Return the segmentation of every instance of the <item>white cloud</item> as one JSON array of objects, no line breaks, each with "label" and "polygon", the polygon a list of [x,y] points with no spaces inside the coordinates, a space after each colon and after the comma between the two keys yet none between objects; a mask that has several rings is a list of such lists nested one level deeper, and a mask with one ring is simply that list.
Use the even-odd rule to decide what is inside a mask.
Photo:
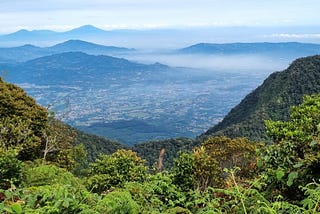
[{"label": "white cloud", "polygon": [[316,39],[320,38],[320,34],[293,34],[282,33],[278,34],[266,35],[263,37],[268,38],[272,38],[289,39]]}]

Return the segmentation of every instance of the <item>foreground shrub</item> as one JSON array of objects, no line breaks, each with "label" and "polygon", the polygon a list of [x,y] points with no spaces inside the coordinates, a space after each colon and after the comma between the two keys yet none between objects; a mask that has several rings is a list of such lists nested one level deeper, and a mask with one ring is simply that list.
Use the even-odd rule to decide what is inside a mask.
[{"label": "foreground shrub", "polygon": [[10,188],[12,184],[15,185],[19,185],[22,181],[22,162],[17,159],[18,152],[15,150],[8,150],[0,148],[0,189],[6,189]]},{"label": "foreground shrub", "polygon": [[133,198],[141,207],[141,213],[150,213],[152,212],[157,213],[162,212],[166,209],[184,205],[186,200],[186,196],[174,185],[170,176],[164,173],[156,173],[158,174],[148,176],[148,177],[144,183],[132,182],[126,184],[125,187],[126,190],[129,191]]},{"label": "foreground shrub", "polygon": [[119,150],[111,155],[100,155],[96,161],[90,165],[90,171],[89,176],[87,180],[87,187],[94,192],[100,193],[108,191],[112,187],[122,187],[126,182],[135,181],[142,182],[146,177],[147,171],[147,167],[144,165],[145,161],[139,157],[138,157],[136,153],[129,150]]},{"label": "foreground shrub", "polygon": [[69,172],[64,169],[59,168],[53,165],[42,165],[38,166],[32,166],[26,167],[25,171],[24,172],[24,186],[28,187],[37,186],[50,185],[55,184],[59,184],[75,186],[79,186],[80,181]]},{"label": "foreground shrub", "polygon": [[139,207],[137,203],[133,200],[129,192],[123,191],[116,191],[109,193],[102,199],[102,201],[101,199],[97,205],[97,211],[100,213],[107,213],[126,214],[138,214],[139,212]]}]

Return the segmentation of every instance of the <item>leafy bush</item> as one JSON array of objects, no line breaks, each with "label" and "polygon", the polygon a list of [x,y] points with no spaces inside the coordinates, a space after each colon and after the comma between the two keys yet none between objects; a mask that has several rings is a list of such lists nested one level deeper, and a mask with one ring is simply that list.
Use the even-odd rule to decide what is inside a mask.
[{"label": "leafy bush", "polygon": [[192,214],[189,210],[184,208],[179,207],[176,207],[169,209],[164,212],[164,214]]},{"label": "leafy bush", "polygon": [[222,169],[226,168],[230,169],[234,167],[240,167],[242,170],[238,172],[237,176],[241,178],[248,178],[253,177],[256,173],[256,162],[257,158],[256,154],[257,144],[252,142],[245,138],[238,138],[232,139],[225,137],[210,137],[202,143],[202,145],[194,148],[192,153],[180,153],[180,157],[174,161],[173,174],[173,179],[175,184],[185,191],[192,189],[197,189],[204,192],[209,187],[224,187],[226,176]]},{"label": "leafy bush", "polygon": [[145,213],[157,212],[161,212],[168,208],[172,208],[176,206],[183,206],[186,200],[186,196],[173,184],[172,180],[168,174],[164,173],[158,173],[154,175],[149,175],[144,183],[132,182],[126,184],[125,187],[126,190],[129,191],[133,198],[141,207],[141,211]]},{"label": "leafy bush", "polygon": [[26,166],[24,172],[24,187],[40,186],[56,184],[62,184],[67,185],[76,186],[80,185],[80,181],[76,178],[69,172],[64,169],[58,168],[57,166],[51,165],[42,165],[38,166]]},{"label": "leafy bush", "polygon": [[13,149],[7,150],[0,147],[0,189],[6,189],[10,188],[12,184],[15,185],[19,185],[22,181],[22,162],[17,159],[18,151]]},{"label": "leafy bush", "polygon": [[129,192],[123,191],[113,191],[115,192],[108,193],[103,199],[98,202],[97,207],[97,211],[100,213],[108,213],[127,214],[138,214],[139,212],[139,207],[137,203],[133,200]]},{"label": "leafy bush", "polygon": [[320,184],[315,182],[313,182],[308,184],[304,187],[302,187],[302,189],[307,197],[304,199],[303,199],[301,203],[306,210],[312,211],[312,213],[319,213],[320,211]]},{"label": "leafy bush", "polygon": [[25,204],[22,209],[27,213],[38,213],[42,214],[53,213],[63,213],[67,214],[72,213],[78,213],[88,211],[92,211],[92,207],[96,206],[96,198],[94,198],[94,195],[88,193],[83,187],[79,186],[78,187],[69,185],[57,184],[52,184],[54,185],[46,186],[32,187],[24,189],[24,199]]},{"label": "leafy bush", "polygon": [[147,171],[147,167],[144,166],[145,161],[139,157],[138,157],[136,153],[129,150],[119,150],[111,155],[100,155],[98,159],[94,163],[90,164],[90,170],[89,177],[87,181],[88,190],[89,189],[95,192],[101,193],[108,190],[112,187],[122,187],[125,182],[134,181],[142,181],[145,179]]},{"label": "leafy bush", "polygon": [[174,162],[174,166],[172,171],[173,177],[173,183],[179,187],[183,191],[188,191],[194,189],[196,185],[195,168],[195,162],[194,157],[191,153],[183,152],[185,153],[180,152],[179,154],[179,158],[175,159]]}]

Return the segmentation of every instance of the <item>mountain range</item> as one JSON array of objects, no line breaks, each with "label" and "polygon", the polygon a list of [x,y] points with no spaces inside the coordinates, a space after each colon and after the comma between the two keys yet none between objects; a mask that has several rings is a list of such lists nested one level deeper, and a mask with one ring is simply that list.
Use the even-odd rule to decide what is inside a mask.
[{"label": "mountain range", "polygon": [[[294,26],[288,27],[232,27],[188,28],[166,29],[161,28],[157,29],[136,29],[104,30],[91,25],[85,25],[74,29],[63,32],[58,32],[44,29],[36,30],[27,30],[23,29],[13,33],[0,35],[0,47],[6,47],[21,46],[27,44],[32,44],[43,47],[50,46],[54,44],[63,42],[71,39],[75,39],[89,41],[101,44],[110,44],[121,47],[148,48],[160,49],[167,48],[179,48],[199,43],[204,41],[208,43],[231,43],[236,41],[245,43],[248,42],[286,42],[295,41],[305,43],[319,43],[319,37],[316,36],[319,28],[318,26],[298,27]],[[288,35],[284,38],[282,35]]]},{"label": "mountain range", "polygon": [[81,52],[89,54],[98,55],[111,55],[118,54],[131,53],[135,51],[134,49],[122,48],[124,47],[107,46],[101,45],[80,40],[69,40],[62,43],[57,44],[49,47],[40,47],[28,44],[26,45],[15,47],[0,48],[0,60],[3,62],[7,62],[11,63],[15,61],[20,62],[26,61],[37,58],[50,55],[67,52]]},{"label": "mountain range", "polygon": [[13,33],[2,35],[0,35],[0,44],[4,44],[6,46],[10,46],[23,43],[37,43],[37,41],[41,43],[41,41],[54,41],[76,39],[82,37],[105,35],[108,32],[101,29],[95,27],[91,25],[85,25],[78,28],[73,29],[69,31],[62,32],[58,32],[49,30],[33,30],[31,31],[23,29]]},{"label": "mountain range", "polygon": [[106,82],[103,80],[108,80],[116,82],[116,80],[122,77],[128,78],[142,71],[148,72],[156,70],[169,68],[167,66],[159,64],[148,65],[132,62],[125,59],[108,56],[100,55],[99,56],[91,55],[81,52],[65,52],[57,54],[42,57],[19,63],[9,64],[3,64],[2,68],[9,71],[7,76],[8,80],[19,83],[41,84],[46,85],[61,84],[82,86],[88,83],[90,86],[90,79],[94,79],[95,87],[100,87],[98,86]]},{"label": "mountain range", "polygon": [[295,57],[307,56],[311,55],[320,54],[320,44],[301,43],[295,42],[285,42],[277,43],[264,42],[260,43],[232,43],[224,44],[202,43],[197,44],[178,50],[178,53],[183,54],[244,54],[256,54],[277,56],[278,55],[284,57]]}]

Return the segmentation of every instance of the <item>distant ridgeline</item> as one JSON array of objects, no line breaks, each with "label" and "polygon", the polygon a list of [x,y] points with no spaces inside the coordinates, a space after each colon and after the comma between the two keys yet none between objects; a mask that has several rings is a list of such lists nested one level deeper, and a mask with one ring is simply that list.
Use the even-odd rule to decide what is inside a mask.
[{"label": "distant ridgeline", "polygon": [[4,63],[23,62],[37,58],[67,52],[82,52],[87,54],[100,55],[107,55],[120,54],[132,52],[136,50],[120,47],[110,46],[106,46],[88,42],[80,40],[70,40],[63,42],[50,47],[40,47],[28,44],[26,45],[15,47],[10,47],[0,48],[0,63]]},{"label": "distant ridgeline", "polygon": [[314,55],[319,53],[320,49],[320,45],[318,44],[305,43],[291,42],[271,43],[267,42],[260,42],[258,43],[229,43],[223,44],[205,43],[201,43],[197,44],[178,50],[179,53],[184,54],[256,54],[271,55],[273,56],[278,55],[282,57],[287,57],[289,56],[297,58],[297,57]]},{"label": "distant ridgeline", "polygon": [[319,55],[296,59],[287,69],[281,72],[276,72],[272,74],[264,81],[262,85],[249,94],[235,107],[230,111],[222,121],[200,136],[199,139],[202,139],[212,135],[216,136],[223,135],[233,138],[236,137],[246,137],[252,140],[259,141],[268,141],[265,131],[264,121],[268,119],[275,120],[288,120],[290,106],[300,104],[304,95],[308,95],[316,93],[320,93],[320,55]]}]

